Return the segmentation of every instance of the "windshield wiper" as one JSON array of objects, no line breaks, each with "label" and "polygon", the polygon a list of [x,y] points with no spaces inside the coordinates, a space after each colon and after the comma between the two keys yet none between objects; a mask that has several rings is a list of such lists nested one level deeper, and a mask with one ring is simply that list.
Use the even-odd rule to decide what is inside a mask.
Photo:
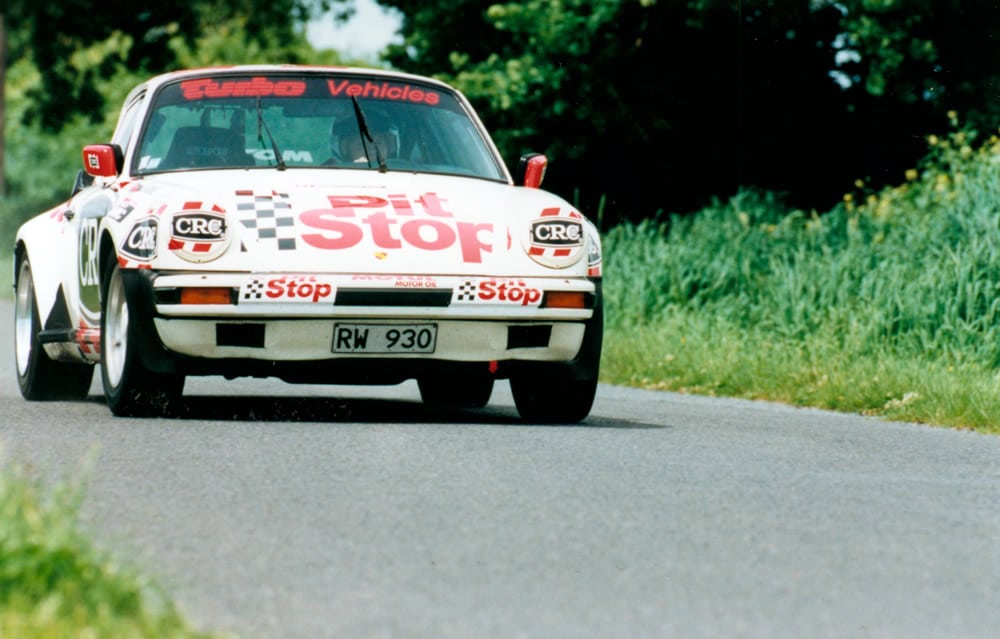
[{"label": "windshield wiper", "polygon": [[352,100],[362,142],[366,158],[369,168],[371,168],[371,161],[368,150],[368,146],[365,140],[371,143],[374,148],[377,162],[379,168],[379,172],[385,173],[387,170],[386,162],[368,127],[365,116],[356,97],[352,95]]},{"label": "windshield wiper", "polygon": [[266,132],[277,164],[277,169],[282,171],[286,169],[286,164],[273,136],[271,133],[263,116],[262,110],[261,97],[257,96],[256,108],[258,123],[258,142],[263,149],[264,143],[263,136],[263,132]]}]

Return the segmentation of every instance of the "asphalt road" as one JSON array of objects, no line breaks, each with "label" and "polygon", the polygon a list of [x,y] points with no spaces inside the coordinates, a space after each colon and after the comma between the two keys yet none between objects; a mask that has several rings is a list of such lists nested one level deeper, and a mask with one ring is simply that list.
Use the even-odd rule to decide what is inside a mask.
[{"label": "asphalt road", "polygon": [[577,427],[520,424],[504,384],[484,411],[444,413],[423,408],[412,385],[371,390],[346,387],[300,387],[262,380],[189,379],[190,415],[178,420],[113,419],[98,397],[79,403],[28,403],[20,399],[13,370],[10,302],[0,302],[0,398],[4,455],[54,477],[73,476],[91,457],[92,473],[84,515],[99,540],[163,580],[196,626],[256,638],[738,638],[991,638],[1000,636],[1000,438],[769,404],[602,387],[592,418]]}]

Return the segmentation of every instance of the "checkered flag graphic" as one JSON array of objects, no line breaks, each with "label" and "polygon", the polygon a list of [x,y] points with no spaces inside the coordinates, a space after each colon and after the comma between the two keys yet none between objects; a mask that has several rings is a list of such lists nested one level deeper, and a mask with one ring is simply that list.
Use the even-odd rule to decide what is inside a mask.
[{"label": "checkered flag graphic", "polygon": [[287,194],[274,192],[266,193],[256,193],[251,190],[236,190],[238,216],[244,228],[256,230],[258,240],[273,240],[278,250],[294,250],[296,246],[296,236],[295,221]]},{"label": "checkered flag graphic", "polygon": [[466,281],[457,287],[456,302],[473,301],[476,299],[477,287],[478,289],[477,283],[470,281]]},{"label": "checkered flag graphic", "polygon": [[266,283],[258,279],[253,279],[244,286],[241,298],[243,300],[258,300],[262,298]]}]

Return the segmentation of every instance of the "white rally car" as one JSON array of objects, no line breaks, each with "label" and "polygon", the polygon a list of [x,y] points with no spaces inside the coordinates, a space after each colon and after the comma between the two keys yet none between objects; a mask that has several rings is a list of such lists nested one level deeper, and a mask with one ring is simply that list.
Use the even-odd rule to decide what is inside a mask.
[{"label": "white rally car", "polygon": [[448,85],[428,78],[380,70],[263,65],[182,71],[160,75],[135,88],[125,101],[111,143],[86,146],[72,199],[26,222],[17,232],[14,256],[16,368],[21,392],[29,400],[82,398],[89,390],[94,364],[100,365],[106,402],[115,415],[166,415],[175,411],[187,376],[273,376],[293,383],[392,384],[415,378],[425,403],[478,408],[488,403],[496,379],[508,379],[519,414],[530,421],[575,422],[589,415],[596,391],[602,340],[601,251],[597,229],[566,201],[539,188],[547,159],[538,153],[523,156],[512,177],[467,99]]}]

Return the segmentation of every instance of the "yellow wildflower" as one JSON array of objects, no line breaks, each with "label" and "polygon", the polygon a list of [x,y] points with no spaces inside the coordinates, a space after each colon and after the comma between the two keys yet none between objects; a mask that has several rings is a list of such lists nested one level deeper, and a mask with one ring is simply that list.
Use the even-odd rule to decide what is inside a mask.
[{"label": "yellow wildflower", "polygon": [[934,187],[936,192],[943,192],[947,190],[949,185],[950,180],[948,174],[938,174],[935,179],[935,185]]}]

